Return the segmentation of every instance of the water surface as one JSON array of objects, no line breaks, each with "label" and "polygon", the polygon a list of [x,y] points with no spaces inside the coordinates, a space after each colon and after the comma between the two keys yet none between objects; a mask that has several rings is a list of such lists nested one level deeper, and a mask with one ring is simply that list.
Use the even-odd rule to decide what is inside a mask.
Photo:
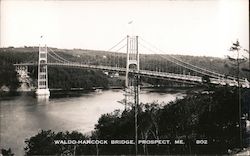
[{"label": "water surface", "polygon": [[[25,145],[25,139],[35,135],[41,130],[66,131],[71,131],[76,130],[80,132],[85,133],[92,131],[99,118],[102,114],[109,113],[117,109],[124,110],[124,105],[118,102],[124,99],[124,92],[121,90],[105,90],[107,91],[84,93],[78,94],[78,97],[69,97],[65,94],[60,95],[60,98],[53,98],[53,93],[51,98],[47,101],[42,100],[40,101],[34,97],[29,95],[22,95],[13,97],[8,100],[0,100],[0,148],[11,148],[15,155],[23,155],[24,153],[23,149]],[[151,102],[166,103],[177,98],[181,98],[186,95],[183,93],[165,93],[142,90],[140,94],[140,102],[146,103]]]}]

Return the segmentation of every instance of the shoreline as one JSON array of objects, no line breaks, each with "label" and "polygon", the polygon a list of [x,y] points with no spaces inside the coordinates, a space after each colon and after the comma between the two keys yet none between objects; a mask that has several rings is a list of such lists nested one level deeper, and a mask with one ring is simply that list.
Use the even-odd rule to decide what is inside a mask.
[{"label": "shoreline", "polygon": [[[106,88],[100,87],[96,87],[91,89],[77,88],[71,88],[70,90],[66,90],[61,88],[54,88],[50,89],[51,93],[52,93],[52,98],[54,98],[53,96],[58,95],[63,95],[61,94],[70,95],[75,95],[79,94],[80,95],[84,93],[96,92],[96,91],[98,92],[102,90],[124,90],[124,87],[120,86],[111,86],[113,87]],[[186,87],[180,86],[176,87],[162,86],[144,86],[146,87],[140,86],[141,90],[151,92],[151,91],[154,92],[164,93],[165,92],[170,93],[174,93],[182,91],[187,92],[191,92],[199,90],[204,89],[204,87]],[[4,92],[0,92],[0,100],[7,100],[17,96],[26,95],[34,96],[35,98],[35,91],[33,90],[31,91],[14,91]]]}]

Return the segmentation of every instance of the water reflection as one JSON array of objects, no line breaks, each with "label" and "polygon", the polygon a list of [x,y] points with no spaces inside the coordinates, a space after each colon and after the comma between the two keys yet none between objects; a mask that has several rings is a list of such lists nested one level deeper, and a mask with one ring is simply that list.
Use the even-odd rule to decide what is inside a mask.
[{"label": "water reflection", "polygon": [[47,95],[40,95],[36,97],[37,99],[38,104],[39,103],[43,103],[47,104],[49,101],[49,96]]}]

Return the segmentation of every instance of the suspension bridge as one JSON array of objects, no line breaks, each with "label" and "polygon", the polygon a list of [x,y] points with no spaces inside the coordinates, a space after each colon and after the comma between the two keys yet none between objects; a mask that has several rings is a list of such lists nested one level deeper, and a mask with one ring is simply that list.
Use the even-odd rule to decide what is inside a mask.
[{"label": "suspension bridge", "polygon": [[[101,64],[83,63],[69,60],[59,55],[59,53],[50,48],[45,45],[39,45],[39,55],[38,62],[30,62],[14,64],[16,68],[32,66],[38,66],[38,84],[36,93],[39,95],[49,94],[48,77],[48,66],[61,67],[65,67],[78,68],[108,71],[121,72],[126,73],[125,85],[126,89],[135,86],[135,77],[140,77],[140,76],[153,78],[160,79],[164,79],[170,81],[175,81],[184,83],[199,84],[204,82],[203,76],[207,76],[209,79],[208,83],[218,85],[222,85],[237,86],[249,88],[249,83],[247,79],[239,78],[239,83],[237,77],[221,74],[217,72],[185,62],[178,58],[171,55],[160,55],[159,53],[164,53],[163,51],[157,48],[146,40],[140,38],[140,43],[138,36],[127,36],[124,38],[106,52],[113,52],[118,55],[122,53],[127,56],[122,58],[127,60],[122,60],[126,64],[121,64],[121,59],[119,58],[113,62],[109,64],[105,63]],[[155,69],[144,67],[147,62],[141,57],[144,53],[138,52],[143,50],[143,51],[147,51],[160,57],[165,61],[172,63],[177,66],[197,74],[174,73],[174,72],[161,71],[160,67]],[[125,53],[121,51],[125,49]],[[140,50],[138,49],[140,44]]]},{"label": "suspension bridge", "polygon": [[[138,148],[138,142],[137,144],[138,136],[138,125],[137,121],[138,115],[139,95],[140,91],[140,85],[139,81],[140,77],[147,77],[159,79],[165,79],[169,81],[175,81],[183,83],[199,84],[204,83],[210,83],[216,85],[227,85],[232,86],[249,88],[249,80],[241,78],[228,75],[223,74],[207,69],[203,67],[199,67],[184,61],[176,57],[169,55],[160,55],[158,52],[165,53],[148,42],[142,39],[143,43],[138,42],[138,36],[127,36],[110,49],[106,52],[115,52],[117,55],[121,53],[120,50],[125,49],[125,53],[122,54],[127,57],[117,57],[118,59],[112,62],[108,63],[104,61],[104,63],[91,63],[93,62],[83,63],[66,59],[50,48],[45,45],[43,46],[39,45],[39,55],[38,62],[30,62],[14,64],[17,69],[23,69],[27,70],[29,66],[38,66],[38,82],[36,94],[49,97],[50,93],[48,83],[48,66],[61,67],[78,68],[98,70],[107,71],[117,72],[121,72],[125,73],[125,110],[129,108],[134,108],[135,116],[135,153],[137,156]],[[146,56],[139,52],[139,44],[140,46],[140,52],[142,47],[164,60],[189,71],[188,74],[171,72],[163,70],[159,67],[154,68],[146,66],[147,61],[143,60]],[[103,59],[107,59],[105,56]],[[205,80],[204,75],[206,78]]]}]

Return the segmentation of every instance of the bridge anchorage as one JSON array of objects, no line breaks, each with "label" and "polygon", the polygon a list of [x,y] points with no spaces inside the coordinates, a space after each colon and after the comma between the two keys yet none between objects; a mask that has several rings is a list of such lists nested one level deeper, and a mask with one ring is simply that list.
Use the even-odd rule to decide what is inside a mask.
[{"label": "bridge anchorage", "polygon": [[50,92],[48,86],[48,78],[47,61],[47,46],[41,46],[40,44],[39,48],[39,52],[38,69],[38,83],[36,93],[37,96],[43,96],[48,97],[50,96]]}]

